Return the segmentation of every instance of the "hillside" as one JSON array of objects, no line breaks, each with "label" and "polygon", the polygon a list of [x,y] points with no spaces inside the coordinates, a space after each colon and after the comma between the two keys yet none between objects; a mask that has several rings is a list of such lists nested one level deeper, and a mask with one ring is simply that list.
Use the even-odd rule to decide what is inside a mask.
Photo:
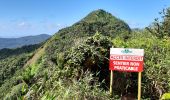
[{"label": "hillside", "polygon": [[50,35],[44,34],[40,34],[42,35],[33,36],[29,36],[18,38],[0,38],[0,49],[5,48],[14,48],[21,47],[27,45],[31,45],[40,43],[48,39],[49,37],[50,39]]},{"label": "hillside", "polygon": [[42,44],[41,42],[41,44],[37,44],[25,46],[20,47],[22,48],[9,49],[5,48],[0,50],[0,60],[3,59],[7,58],[11,56],[15,56],[19,55],[23,53],[28,53],[33,51],[39,48]]},{"label": "hillside", "polygon": [[4,71],[1,71],[0,98],[7,99],[25,99],[34,100],[36,99],[41,100],[53,100],[57,99],[72,100],[72,99],[79,100],[119,100],[121,96],[125,96],[130,94],[132,98],[137,98],[137,73],[126,73],[114,72],[114,76],[113,97],[110,97],[108,91],[110,75],[109,66],[109,50],[111,47],[136,48],[141,48],[145,49],[145,64],[144,66],[145,70],[142,75],[143,75],[142,80],[142,99],[151,99],[156,100],[160,98],[163,93],[170,91],[170,84],[169,86],[170,78],[170,71],[168,70],[170,57],[170,38],[159,38],[155,35],[144,29],[139,31],[138,30],[132,31],[126,23],[118,18],[103,10],[99,9],[90,13],[84,18],[78,22],[69,27],[62,29],[49,39],[37,49],[34,49],[29,52],[11,56],[0,59],[0,68]]},{"label": "hillside", "polygon": [[[109,36],[113,38],[117,36],[119,36],[125,39],[129,37],[131,32],[131,30],[130,28],[124,21],[117,18],[113,16],[109,13],[103,10],[99,9],[90,13],[84,18],[78,22],[74,24],[70,27],[65,28],[61,30],[52,37],[49,41],[49,43],[46,49],[48,55],[53,56],[51,55],[55,55],[56,56],[55,52],[58,51],[58,52],[65,51],[72,46],[80,44],[84,39],[90,36],[93,36],[96,32],[100,32],[101,34],[105,36]],[[48,52],[49,51],[51,52]]]},{"label": "hillside", "polygon": [[11,79],[9,78],[12,78],[13,76],[14,75],[18,72],[16,71],[21,71],[27,61],[33,56],[36,49],[41,48],[39,47],[43,44],[38,44],[34,45],[24,46],[22,48],[10,49],[4,49],[0,50],[0,77],[1,75],[0,80],[0,86],[5,82]]}]

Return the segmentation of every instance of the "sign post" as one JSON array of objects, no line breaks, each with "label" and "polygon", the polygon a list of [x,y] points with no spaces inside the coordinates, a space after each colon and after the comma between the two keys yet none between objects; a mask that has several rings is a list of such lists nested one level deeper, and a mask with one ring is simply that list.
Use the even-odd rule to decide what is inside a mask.
[{"label": "sign post", "polygon": [[138,75],[138,100],[141,100],[141,72],[139,72]]},{"label": "sign post", "polygon": [[141,74],[143,70],[143,63],[144,49],[137,49],[121,48],[111,48],[110,51],[110,60],[109,69],[111,70],[110,87],[110,94],[112,95],[113,78],[113,70],[121,71],[126,72],[138,72],[138,100],[142,99],[141,98]]},{"label": "sign post", "polygon": [[111,70],[110,79],[110,95],[112,98],[113,94],[112,88],[113,86],[113,70]]}]

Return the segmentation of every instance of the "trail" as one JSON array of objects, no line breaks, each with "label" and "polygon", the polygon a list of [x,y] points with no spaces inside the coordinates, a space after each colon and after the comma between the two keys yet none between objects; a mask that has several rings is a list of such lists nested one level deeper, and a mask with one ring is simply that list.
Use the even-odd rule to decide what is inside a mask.
[{"label": "trail", "polygon": [[44,46],[39,48],[35,53],[32,58],[28,60],[26,64],[23,66],[26,67],[30,65],[35,64],[38,59],[43,55],[45,51],[46,45],[44,45]]},{"label": "trail", "polygon": [[39,58],[40,58],[44,55],[45,51],[45,48],[46,50],[48,43],[49,45],[49,41],[50,43],[53,38],[54,37],[52,37],[46,41],[47,42],[43,44],[45,45],[43,45],[38,49],[37,50],[34,54],[32,58],[28,60],[24,66],[24,67],[28,67],[27,66],[35,64]]}]

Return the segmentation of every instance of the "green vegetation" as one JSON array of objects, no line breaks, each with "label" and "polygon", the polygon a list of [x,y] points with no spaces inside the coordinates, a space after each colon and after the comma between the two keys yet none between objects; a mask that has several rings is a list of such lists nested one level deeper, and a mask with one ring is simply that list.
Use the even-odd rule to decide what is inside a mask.
[{"label": "green vegetation", "polygon": [[92,100],[102,100],[113,99],[111,100],[119,99],[123,96],[127,94],[133,94],[135,99],[137,95],[137,73],[125,73],[115,71],[114,74],[113,97],[111,98],[108,91],[109,87],[110,78],[109,71],[109,50],[112,46],[120,48],[143,48],[145,51],[145,57],[144,71],[142,74],[142,99],[152,100],[156,100],[161,98],[166,98],[169,96],[162,94],[170,92],[170,72],[169,68],[170,62],[170,36],[163,34],[165,36],[159,35],[163,33],[155,33],[157,32],[153,25],[151,28],[151,26],[146,29],[138,30],[131,30],[127,24],[121,20],[102,10],[98,10],[92,12],[86,17],[72,26],[65,28],[61,30],[48,40],[45,44],[35,51],[32,48],[29,52],[23,53],[26,51],[20,52],[16,52],[17,54],[15,56],[15,52],[11,52],[11,55],[5,56],[0,60],[1,76],[2,76],[0,86],[0,98],[5,99],[26,99],[32,100],[36,99],[49,100],[63,99],[65,100],[76,99],[85,100],[83,99]]},{"label": "green vegetation", "polygon": [[161,99],[162,100],[166,100],[170,99],[170,93],[167,93],[163,94],[163,95]]},{"label": "green vegetation", "polygon": [[33,51],[34,51],[34,50],[39,48],[41,44],[34,44],[36,45],[23,46],[22,48],[8,49],[7,48],[3,49],[0,50],[0,60],[3,59],[4,59],[11,56],[15,56],[25,53],[29,53]]},{"label": "green vegetation", "polygon": [[[143,75],[142,80],[143,96],[149,98],[157,98],[157,99],[164,93],[169,91],[170,89],[170,72],[169,68],[170,54],[170,40],[168,39],[158,39],[157,37],[153,36],[146,31],[142,31],[144,32],[134,32],[132,38],[125,42],[123,41],[119,38],[114,39],[113,42],[116,46],[115,47],[134,48],[143,48],[145,51],[145,62]],[[136,76],[135,80],[137,86],[137,74],[133,74]]]},{"label": "green vegetation", "polygon": [[0,50],[1,54],[0,55],[1,55],[0,62],[0,92],[1,92],[0,96],[1,96],[7,93],[8,92],[9,92],[6,87],[11,88],[15,85],[19,84],[23,81],[19,78],[21,77],[16,77],[19,76],[22,72],[22,71],[24,68],[25,62],[26,64],[28,60],[34,55],[34,51],[42,45],[43,44],[38,44],[40,45],[23,46],[25,47],[14,49],[4,49]]}]

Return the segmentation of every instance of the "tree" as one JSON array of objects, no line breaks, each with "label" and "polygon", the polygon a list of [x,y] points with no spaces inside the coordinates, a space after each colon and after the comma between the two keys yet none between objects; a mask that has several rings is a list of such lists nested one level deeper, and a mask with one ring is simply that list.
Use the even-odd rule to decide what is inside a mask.
[{"label": "tree", "polygon": [[161,38],[170,37],[170,8],[166,8],[168,9],[163,9],[163,11],[158,14],[160,14],[162,19],[161,20],[163,21],[160,21],[157,17],[151,26],[145,28],[148,30],[148,31],[155,35],[159,38]]}]

